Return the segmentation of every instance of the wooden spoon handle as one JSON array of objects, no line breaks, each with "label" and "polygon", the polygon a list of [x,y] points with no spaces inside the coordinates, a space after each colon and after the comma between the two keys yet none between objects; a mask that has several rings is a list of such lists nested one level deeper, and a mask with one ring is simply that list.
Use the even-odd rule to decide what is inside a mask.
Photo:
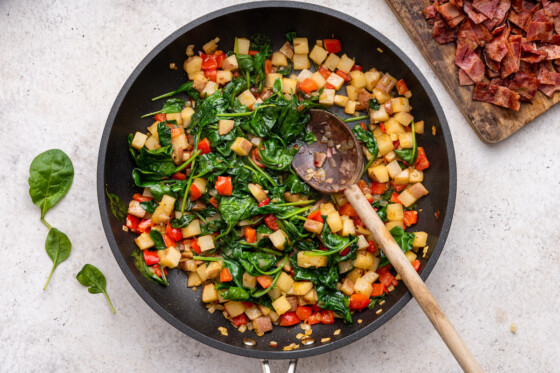
[{"label": "wooden spoon handle", "polygon": [[374,238],[382,247],[385,254],[423,310],[459,364],[465,372],[482,372],[482,369],[460,336],[445,315],[437,302],[410,263],[388,230],[361,191],[355,184],[345,190],[345,195]]}]

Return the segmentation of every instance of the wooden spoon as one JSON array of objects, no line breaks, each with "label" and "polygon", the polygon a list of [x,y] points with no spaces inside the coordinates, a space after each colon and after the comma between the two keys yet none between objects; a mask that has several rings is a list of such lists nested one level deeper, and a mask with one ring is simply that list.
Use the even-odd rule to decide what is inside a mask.
[{"label": "wooden spoon", "polygon": [[[334,145],[346,143],[350,140],[355,145],[344,153],[337,151],[338,155],[335,159],[336,165],[332,168],[329,162],[325,162],[326,178],[319,178],[316,174],[310,173],[309,169],[316,170],[313,164],[314,152],[327,152],[327,145],[319,141],[307,147],[303,146],[294,158],[293,167],[297,174],[312,187],[323,193],[334,193],[343,191],[346,197],[382,249],[387,258],[400,276],[459,364],[465,372],[482,372],[482,369],[439,305],[381,220],[361,191],[355,184],[360,178],[363,166],[363,156],[358,142],[345,123],[332,113],[326,111],[312,110],[308,129],[314,133],[319,140],[324,137],[330,137]],[[325,128],[328,124],[330,136],[325,135]],[[333,178],[332,182],[328,183],[328,178]],[[347,167],[349,161],[352,167]]]}]

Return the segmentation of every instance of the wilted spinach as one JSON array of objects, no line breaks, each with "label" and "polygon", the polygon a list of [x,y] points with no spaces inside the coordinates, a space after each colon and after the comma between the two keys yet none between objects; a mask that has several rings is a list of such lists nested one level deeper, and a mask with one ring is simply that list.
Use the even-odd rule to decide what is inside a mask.
[{"label": "wilted spinach", "polygon": [[193,81],[189,81],[189,82],[182,84],[179,88],[174,91],[170,92],[151,99],[154,101],[181,93],[185,93],[191,98],[194,100],[198,100],[200,98],[200,94],[197,90],[193,88]]},{"label": "wilted spinach", "polygon": [[417,149],[417,145],[415,133],[415,125],[414,120],[411,125],[412,134],[413,138],[413,148],[409,149],[395,150],[394,151],[397,156],[398,157],[409,164],[409,165],[413,165],[415,161],[418,154]]},{"label": "wilted spinach", "polygon": [[143,276],[148,279],[158,284],[165,286],[170,286],[162,270],[162,277],[157,276],[145,263],[142,251],[136,248],[132,255],[134,259],[134,263],[136,267]]},{"label": "wilted spinach", "polygon": [[116,219],[122,223],[125,223],[128,212],[128,209],[125,203],[115,194],[111,193],[106,189],[106,194],[109,200],[111,212]]}]

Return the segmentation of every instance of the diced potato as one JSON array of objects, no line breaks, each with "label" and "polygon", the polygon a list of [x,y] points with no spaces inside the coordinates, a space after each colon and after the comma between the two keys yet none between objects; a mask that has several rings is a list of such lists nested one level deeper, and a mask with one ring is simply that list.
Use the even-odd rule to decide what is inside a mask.
[{"label": "diced potato", "polygon": [[210,262],[206,268],[206,276],[208,279],[212,279],[218,276],[220,273],[222,269],[222,262],[220,261],[212,261],[214,262]]},{"label": "diced potato", "polygon": [[214,286],[214,284],[207,284],[203,287],[202,296],[202,300],[204,303],[208,303],[217,302],[218,300],[218,293]]},{"label": "diced potato", "polygon": [[355,113],[356,111],[356,107],[358,104],[358,102],[353,100],[348,100],[348,101],[344,109],[344,112],[347,114],[351,115]]},{"label": "diced potato", "polygon": [[370,91],[372,91],[375,86],[381,77],[381,73],[378,71],[374,69],[371,70],[363,74],[366,82],[366,89]]},{"label": "diced potato", "polygon": [[251,306],[253,307],[247,308],[245,309],[245,313],[250,320],[255,320],[263,315],[260,309],[260,308],[255,305]]},{"label": "diced potato", "polygon": [[139,201],[133,200],[129,203],[128,212],[128,214],[132,215],[139,218],[143,218],[146,214],[146,212],[142,206],[141,206]]},{"label": "diced potato", "polygon": [[385,106],[380,106],[380,110],[372,110],[370,116],[371,121],[375,123],[384,122],[388,120],[389,120],[390,116],[389,115],[386,111],[384,107]]},{"label": "diced potato", "polygon": [[346,107],[346,106],[348,103],[349,99],[347,96],[339,95],[335,95],[334,100],[334,104],[341,107]]},{"label": "diced potato", "polygon": [[350,75],[351,79],[350,84],[358,89],[360,89],[366,87],[366,80],[363,72],[359,70],[355,70],[350,72],[349,76]]},{"label": "diced potato", "polygon": [[343,86],[345,81],[344,80],[340,75],[333,73],[331,73],[327,79],[326,82],[332,85],[337,90],[338,90]]},{"label": "diced potato", "polygon": [[409,112],[406,112],[402,111],[404,112],[399,112],[394,115],[395,120],[396,120],[400,123],[405,126],[407,126],[411,123],[414,118]]},{"label": "diced potato", "polygon": [[272,88],[276,80],[278,79],[282,80],[283,76],[282,74],[276,73],[270,73],[266,75],[264,87],[268,88]]},{"label": "diced potato", "polygon": [[293,45],[294,53],[297,54],[308,54],[309,52],[308,42],[307,38],[306,38],[297,37],[293,39]]},{"label": "diced potato", "polygon": [[307,56],[307,54],[299,54],[295,53],[294,56],[293,60],[294,68],[295,70],[299,70],[308,69],[310,66],[310,62]]},{"label": "diced potato", "polygon": [[394,179],[394,183],[398,185],[406,185],[409,183],[409,179],[410,171],[407,169],[403,170],[400,173],[396,175]]},{"label": "diced potato", "polygon": [[419,231],[421,232],[414,232],[414,236],[413,247],[416,248],[422,248],[426,246],[428,236],[426,232],[425,232]]},{"label": "diced potato", "polygon": [[390,152],[394,150],[393,142],[391,140],[388,134],[383,134],[376,138],[379,150],[379,154],[383,156]]},{"label": "diced potato", "polygon": [[144,232],[137,237],[136,236],[135,242],[139,248],[141,250],[145,250],[150,248],[154,246],[155,244],[151,238],[150,237],[148,233]]},{"label": "diced potato", "polygon": [[193,79],[193,88],[202,93],[202,92],[206,86],[209,80],[206,78],[205,74],[201,71],[194,73]]},{"label": "diced potato", "polygon": [[369,246],[368,240],[366,239],[364,235],[359,235],[358,238],[357,247],[358,245],[358,250],[360,250],[367,249]]},{"label": "diced potato", "polygon": [[202,59],[200,56],[193,56],[188,58],[185,62],[183,66],[185,71],[186,71],[190,80],[193,80],[196,73],[201,71]]},{"label": "diced potato", "polygon": [[303,227],[308,231],[312,233],[319,234],[321,234],[324,224],[320,222],[313,220],[307,219]]},{"label": "diced potato", "polygon": [[192,116],[194,113],[194,109],[191,107],[186,107],[180,112],[183,123],[183,125],[185,128],[189,126],[192,120]]},{"label": "diced potato", "polygon": [[412,195],[417,199],[418,199],[428,194],[428,190],[420,183],[417,183],[406,189],[410,192],[411,196]]},{"label": "diced potato", "polygon": [[156,149],[161,147],[157,138],[153,136],[149,136],[146,141],[144,145],[148,150],[151,150]]},{"label": "diced potato", "polygon": [[170,214],[174,211],[175,198],[168,195],[164,195],[161,200],[158,206],[154,212],[152,216],[152,221],[157,224],[166,223],[170,218]]},{"label": "diced potato", "polygon": [[317,65],[321,65],[326,58],[327,58],[328,52],[320,46],[316,45],[315,45],[309,55],[309,58],[314,61]]},{"label": "diced potato", "polygon": [[410,172],[409,179],[409,183],[419,183],[423,181],[423,171],[415,170],[417,169],[412,169]]},{"label": "diced potato", "polygon": [[139,150],[143,147],[148,137],[146,134],[140,132],[136,132],[131,143],[131,146],[136,149]]},{"label": "diced potato", "polygon": [[215,248],[213,239],[212,235],[206,235],[198,237],[197,242],[202,252],[214,249]]},{"label": "diced potato", "polygon": [[383,104],[388,101],[392,98],[390,94],[391,93],[385,93],[380,90],[376,88],[375,87],[372,91],[373,94],[377,100],[379,104]]},{"label": "diced potato", "polygon": [[[390,163],[396,160],[396,153],[395,155],[394,151],[390,151],[392,152],[387,153],[383,158],[386,163]],[[391,176],[391,173],[390,174]]]},{"label": "diced potato", "polygon": [[212,81],[208,81],[205,86],[201,93],[202,98],[203,97],[207,97],[211,95],[217,91],[219,87],[218,83]]},{"label": "diced potato", "polygon": [[286,41],[282,47],[280,48],[279,52],[283,54],[289,59],[293,59],[294,51],[289,41]]},{"label": "diced potato", "polygon": [[356,258],[353,263],[354,267],[366,270],[367,269],[373,264],[374,256],[374,254],[366,250],[359,250],[356,254]]},{"label": "diced potato", "polygon": [[345,295],[349,296],[353,294],[354,292],[354,282],[351,280],[347,278],[346,278],[342,284],[340,291],[342,291]]},{"label": "diced potato", "polygon": [[342,236],[346,237],[350,235],[355,235],[356,233],[356,231],[354,223],[352,219],[347,219],[343,221],[343,225],[341,233]]},{"label": "diced potato", "polygon": [[189,56],[194,56],[194,49],[195,45],[193,44],[191,44],[187,46],[186,51],[186,55]]},{"label": "diced potato", "polygon": [[319,208],[321,215],[327,215],[331,213],[336,211],[336,209],[332,203],[328,202],[329,203],[322,203]]},{"label": "diced potato", "polygon": [[364,272],[363,269],[358,268],[354,268],[346,277],[346,278],[351,280],[354,283],[362,276]]},{"label": "diced potato", "polygon": [[376,182],[380,183],[384,183],[389,181],[389,176],[387,167],[383,165],[379,165],[374,167],[370,167],[368,170],[368,174],[371,179]]},{"label": "diced potato", "polygon": [[310,305],[317,304],[318,298],[316,290],[313,288],[307,293],[303,296],[303,298],[307,304],[312,304]]},{"label": "diced potato", "polygon": [[207,180],[203,178],[195,178],[192,183],[192,185],[196,186],[196,187],[202,195],[203,194],[206,192],[207,182]]},{"label": "diced potato", "polygon": [[[183,123],[182,122],[182,118],[180,112],[176,112],[178,113],[170,113],[166,114],[166,120],[171,121],[176,121],[177,125],[181,127]],[[181,128],[180,128],[181,130],[183,129]]]},{"label": "diced potato", "polygon": [[324,89],[319,98],[319,102],[321,105],[330,106],[328,107],[333,106],[335,97],[335,89]]},{"label": "diced potato", "polygon": [[408,190],[409,189],[404,189],[406,190],[402,191],[398,198],[399,198],[399,200],[403,205],[403,206],[407,207],[411,205],[416,202],[417,198],[412,195]]},{"label": "diced potato", "polygon": [[282,92],[288,94],[292,94],[296,93],[298,80],[296,79],[286,78],[282,78]]},{"label": "diced potato", "polygon": [[408,251],[404,253],[407,258],[408,259],[410,263],[412,263],[416,260],[417,256],[413,251]]},{"label": "diced potato", "polygon": [[406,112],[410,112],[412,108],[409,104],[409,100],[405,97],[397,97],[391,99],[392,109],[393,107],[393,113]]},{"label": "diced potato", "polygon": [[323,88],[326,84],[326,80],[322,75],[321,73],[317,72],[316,72],[312,74],[310,78],[311,79],[317,84],[318,88],[319,89]]},{"label": "diced potato", "polygon": [[159,142],[158,126],[158,124],[161,122],[155,121],[147,128],[151,135]]},{"label": "diced potato", "polygon": [[276,249],[281,250],[283,250],[285,246],[288,239],[288,236],[280,229],[270,235],[269,238],[272,243]]},{"label": "diced potato", "polygon": [[340,215],[337,211],[333,211],[327,215],[327,223],[329,227],[333,233],[337,233],[343,229],[343,225],[342,220]]},{"label": "diced potato", "polygon": [[250,44],[250,40],[245,38],[236,38],[237,47],[236,45],[237,50],[235,52],[239,54],[245,55],[249,53]]},{"label": "diced potato", "polygon": [[293,294],[299,296],[303,296],[309,292],[313,287],[313,283],[310,281],[299,281],[293,283]]},{"label": "diced potato", "polygon": [[231,131],[234,127],[235,123],[234,120],[219,120],[218,123],[218,132],[220,136],[225,135]]},{"label": "diced potato", "polygon": [[282,295],[282,296],[278,298],[272,302],[272,305],[274,309],[280,316],[291,309],[291,305],[289,301],[287,300],[286,295]]},{"label": "diced potato", "polygon": [[216,37],[203,45],[202,48],[205,54],[211,54],[215,52],[218,46],[218,41],[219,43],[220,39],[219,37]]},{"label": "diced potato", "polygon": [[338,269],[340,274],[342,274],[351,271],[353,268],[352,260],[348,260],[343,262],[338,263]]},{"label": "diced potato", "polygon": [[243,277],[243,286],[247,288],[254,289],[256,289],[257,285],[256,287],[257,282],[256,277],[255,277],[251,275],[247,272],[244,272]]},{"label": "diced potato", "polygon": [[248,183],[248,188],[251,193],[255,199],[259,202],[261,202],[268,198],[267,194],[264,192],[260,185],[256,184]]},{"label": "diced potato", "polygon": [[388,120],[388,121],[384,122],[384,126],[387,134],[391,135],[394,134],[398,134],[405,133],[405,130],[403,126],[397,121],[393,117]]},{"label": "diced potato", "polygon": [[294,281],[291,276],[286,273],[282,271],[276,284],[276,287],[285,292],[288,292],[292,287],[294,283]]},{"label": "diced potato", "polygon": [[304,251],[300,251],[297,255],[297,262],[299,267],[304,268],[319,267],[323,267],[327,266],[328,262],[328,256],[316,256],[306,255]]},{"label": "diced potato", "polygon": [[355,282],[354,287],[354,291],[357,293],[365,295],[369,297],[371,294],[373,289],[372,287],[372,283],[362,277]]},{"label": "diced potato", "polygon": [[181,228],[183,238],[188,238],[196,236],[200,234],[201,233],[200,222],[197,218],[190,223],[187,227]]},{"label": "diced potato", "polygon": [[280,317],[280,315],[273,310],[271,310],[269,314],[270,315],[268,315],[272,322],[277,322],[277,321]]},{"label": "diced potato", "polygon": [[240,100],[241,105],[243,105],[247,107],[252,110],[253,106],[256,101],[255,97],[253,95],[250,90],[245,90],[245,91],[241,93],[238,97],[239,102]]},{"label": "diced potato", "polygon": [[385,224],[388,231],[391,231],[394,227],[398,226],[404,229],[406,229],[405,228],[404,224],[402,220],[398,221],[390,221]]},{"label": "diced potato", "polygon": [[216,83],[220,85],[224,85],[231,81],[233,77],[232,71],[220,70],[216,72]]},{"label": "diced potato", "polygon": [[390,177],[393,178],[394,178],[402,171],[400,166],[397,160],[395,159],[386,166]]},{"label": "diced potato", "polygon": [[333,53],[329,54],[323,65],[323,66],[332,71],[335,71],[336,67],[340,60],[340,57]]},{"label": "diced potato", "polygon": [[346,73],[347,74],[349,74],[355,62],[355,59],[350,59],[345,53],[338,62],[336,66],[336,68]]},{"label": "diced potato", "polygon": [[[188,140],[185,134],[181,132],[178,136],[171,137],[171,144],[173,149],[176,154],[184,154],[181,152],[189,148],[189,145]],[[184,161],[182,157],[175,163],[180,164]],[[182,130],[182,127],[179,128]]]},{"label": "diced potato", "polygon": [[286,55],[281,52],[274,52],[272,55],[271,61],[273,66],[284,67],[288,66],[288,61]]},{"label": "diced potato", "polygon": [[197,267],[196,271],[200,278],[201,278],[202,282],[205,282],[207,279],[206,271],[207,267],[206,263],[203,263]]},{"label": "diced potato", "polygon": [[402,148],[413,148],[414,142],[414,140],[412,132],[406,132],[404,133],[400,133],[399,136],[399,143]]},{"label": "diced potato", "polygon": [[271,309],[265,306],[259,304],[258,307],[263,315],[265,315],[265,316],[269,314],[271,310]]},{"label": "diced potato", "polygon": [[425,126],[424,121],[417,121],[419,122],[415,122],[415,133],[419,134],[423,134]]},{"label": "diced potato", "polygon": [[404,216],[404,214],[402,204],[389,204],[386,211],[387,213],[387,219],[390,221],[396,221],[403,220]]},{"label": "diced potato", "polygon": [[302,70],[297,77],[297,81],[301,83],[302,82],[306,79],[311,77],[313,74],[311,71],[306,68]]},{"label": "diced potato", "polygon": [[202,283],[203,282],[197,272],[189,272],[188,275],[187,286],[189,287],[200,286]]},{"label": "diced potato", "polygon": [[158,250],[157,252],[159,259],[159,264],[164,267],[173,268],[177,267],[181,258],[181,254],[179,250],[172,246],[162,250]]},{"label": "diced potato", "polygon": [[[372,283],[376,281],[379,277],[379,273],[378,275],[374,270],[368,270],[362,277],[362,278],[370,283]],[[373,264],[372,265],[373,267]]]},{"label": "diced potato", "polygon": [[281,295],[282,297],[282,292],[276,285],[275,287],[271,289],[268,293],[272,300],[279,298]]},{"label": "diced potato", "polygon": [[349,100],[357,101],[358,97],[358,94],[359,90],[355,87],[351,85],[347,85],[346,88],[346,90]]},{"label": "diced potato", "polygon": [[230,301],[226,303],[225,302],[224,306],[230,317],[234,318],[244,313],[246,308],[246,307],[242,302]]},{"label": "diced potato", "polygon": [[235,54],[232,54],[232,55],[228,57],[222,61],[222,69],[228,71],[233,71],[238,69],[238,64],[237,59]]},{"label": "diced potato", "polygon": [[251,142],[246,139],[242,137],[237,137],[233,144],[231,145],[230,149],[238,155],[241,156],[247,156],[251,150],[252,146]]}]

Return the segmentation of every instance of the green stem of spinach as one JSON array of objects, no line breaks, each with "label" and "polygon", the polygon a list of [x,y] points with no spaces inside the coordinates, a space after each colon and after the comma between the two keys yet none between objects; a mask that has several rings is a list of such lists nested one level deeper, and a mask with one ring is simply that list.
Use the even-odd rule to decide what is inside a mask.
[{"label": "green stem of spinach", "polygon": [[280,216],[276,216],[280,219],[284,220],[289,219],[301,213],[306,211],[312,207],[313,206],[306,206],[299,209],[297,209],[285,215]]},{"label": "green stem of spinach", "polygon": [[282,272],[280,270],[275,277],[271,285],[265,289],[263,289],[259,291],[252,294],[252,295],[254,298],[258,298],[268,293],[276,284]]},{"label": "green stem of spinach", "polygon": [[285,255],[282,261],[282,264],[273,270],[269,271],[262,271],[256,266],[255,265],[255,269],[260,273],[264,275],[273,275],[277,273],[282,269],[285,264],[287,259],[287,255]]},{"label": "green stem of spinach", "polygon": [[275,204],[274,206],[282,207],[287,206],[294,206],[305,205],[310,204],[315,202],[315,200],[303,200],[305,201],[289,202],[290,203]]},{"label": "green stem of spinach", "polygon": [[[45,291],[50,281],[52,275],[56,267],[56,261],[54,261],[53,265],[46,282],[44,287],[43,290]],[[44,222],[47,224],[49,223]]]},{"label": "green stem of spinach", "polygon": [[213,257],[197,256],[193,256],[193,260],[209,261],[213,261],[215,262],[224,260],[222,259],[224,258],[217,257]]},{"label": "green stem of spinach", "polygon": [[331,255],[336,254],[345,249],[345,248],[358,241],[357,237],[355,238],[339,248],[334,249],[329,251],[316,250],[308,251],[304,251],[305,255],[312,256],[327,256]]},{"label": "green stem of spinach", "polygon": [[48,230],[52,229],[52,227],[43,217],[41,217],[41,221],[50,229]]},{"label": "green stem of spinach", "polygon": [[154,112],[142,115],[141,118],[145,118],[151,116],[159,114],[163,112],[163,109],[160,110],[155,112]]},{"label": "green stem of spinach", "polygon": [[295,218],[305,221],[309,220],[307,218],[299,215],[296,215],[292,218]]},{"label": "green stem of spinach", "polygon": [[265,172],[253,162],[253,160],[249,157],[246,158],[253,167],[252,170],[257,172],[264,176],[273,186],[277,186],[276,182]]},{"label": "green stem of spinach", "polygon": [[[106,291],[103,292],[110,306],[113,313],[114,314],[116,314],[115,310],[109,297]],[[164,277],[163,271],[162,274]]]},{"label": "green stem of spinach", "polygon": [[207,221],[202,215],[195,211],[191,211],[205,224],[207,224]]},{"label": "green stem of spinach", "polygon": [[276,256],[280,256],[283,255],[279,252],[275,250],[266,248],[258,248],[258,251],[265,252],[263,253],[268,253]]},{"label": "green stem of spinach", "polygon": [[194,161],[201,152],[201,150],[199,149],[193,154],[192,155],[189,159],[179,166],[174,170],[174,173],[179,172],[186,168],[190,163]]},{"label": "green stem of spinach", "polygon": [[362,172],[361,177],[363,177],[364,176],[371,165],[375,160],[375,158],[373,158],[373,155],[372,157],[368,162],[364,168]]},{"label": "green stem of spinach", "polygon": [[368,119],[370,117],[366,115],[362,116],[348,118],[341,120],[346,123],[351,122],[362,120]]}]

